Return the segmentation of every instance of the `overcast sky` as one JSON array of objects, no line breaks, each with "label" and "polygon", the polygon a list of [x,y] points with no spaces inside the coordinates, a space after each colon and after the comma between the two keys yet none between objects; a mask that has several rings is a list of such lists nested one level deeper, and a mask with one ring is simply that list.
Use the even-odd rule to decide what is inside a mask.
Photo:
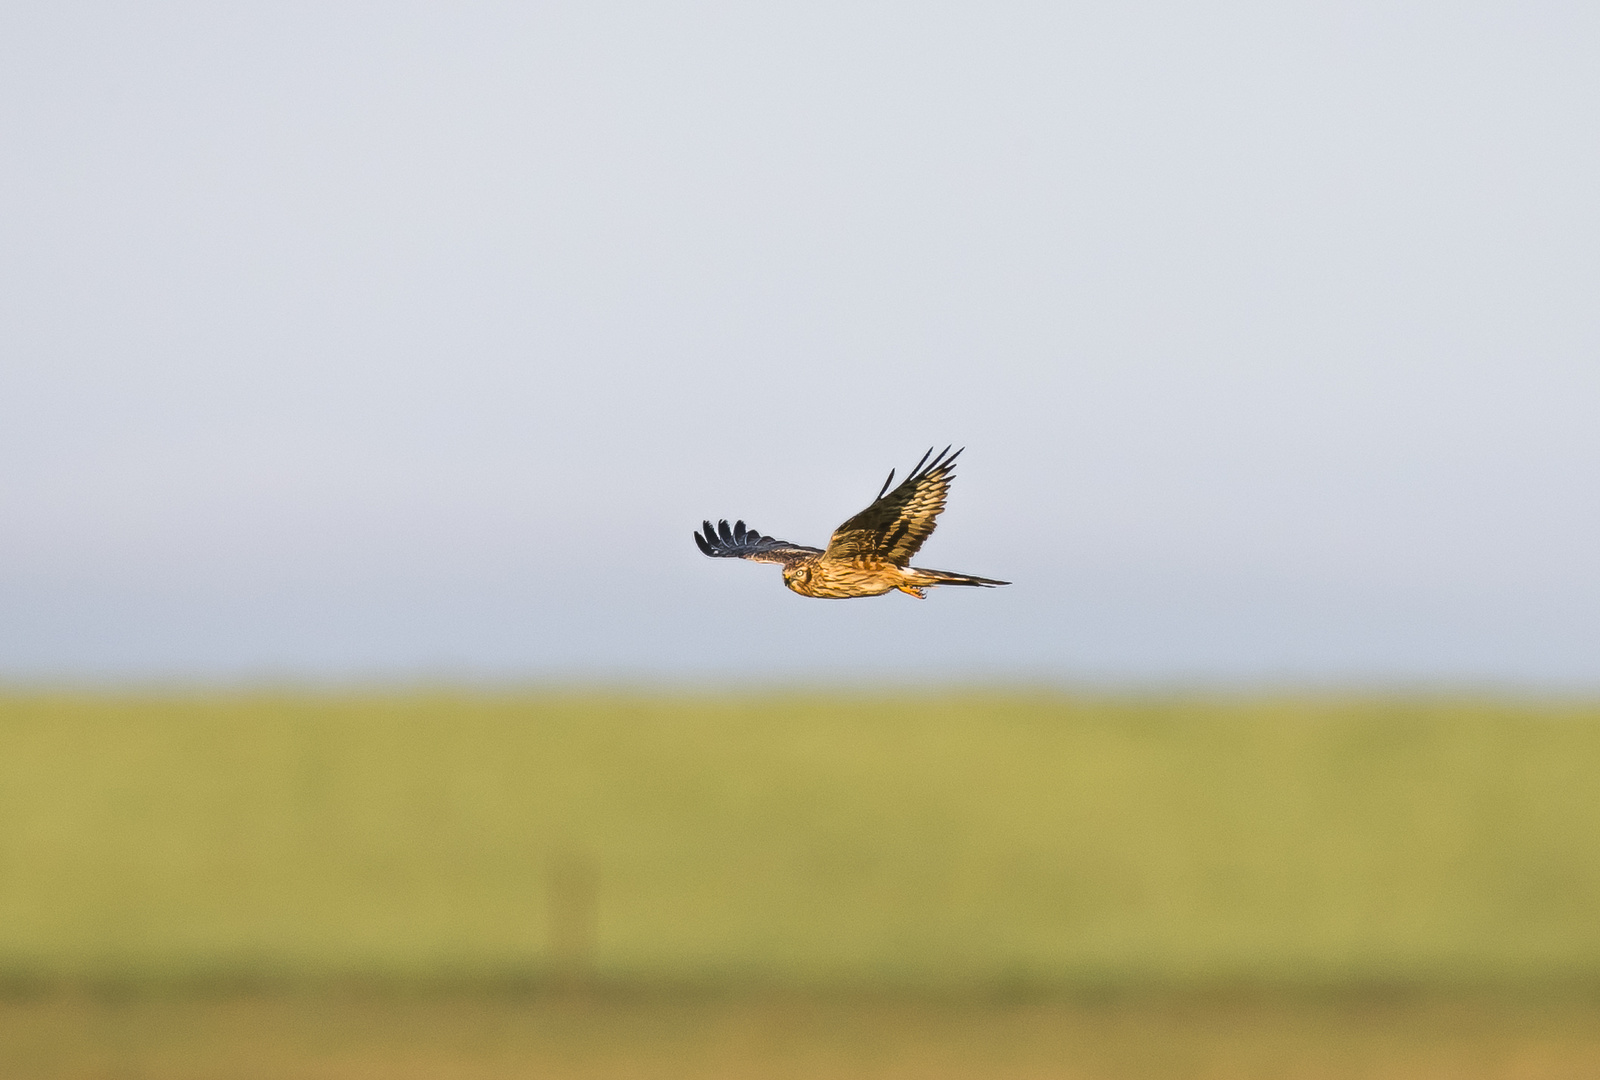
[{"label": "overcast sky", "polygon": [[[1338,682],[1600,688],[1600,8],[1580,3],[1080,4],[292,4],[4,4],[0,23],[0,678],[898,678]],[[1009,589],[825,603],[788,594],[773,566],[705,560],[689,539],[702,517],[742,517],[760,530],[815,545],[927,446],[967,445],[949,509],[918,562],[1016,581]]]}]

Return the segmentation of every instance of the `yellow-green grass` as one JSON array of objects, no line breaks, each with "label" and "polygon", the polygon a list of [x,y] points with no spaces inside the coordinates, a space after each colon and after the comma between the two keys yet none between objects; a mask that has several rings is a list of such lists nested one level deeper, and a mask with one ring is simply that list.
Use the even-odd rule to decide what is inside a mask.
[{"label": "yellow-green grass", "polygon": [[1600,984],[1600,708],[1437,699],[1087,699],[1038,694],[666,696],[433,694],[183,696],[12,695],[0,702],[0,973],[20,983],[409,979],[489,984],[582,977],[596,984],[896,987],[922,991],[1271,984],[1320,986]]}]

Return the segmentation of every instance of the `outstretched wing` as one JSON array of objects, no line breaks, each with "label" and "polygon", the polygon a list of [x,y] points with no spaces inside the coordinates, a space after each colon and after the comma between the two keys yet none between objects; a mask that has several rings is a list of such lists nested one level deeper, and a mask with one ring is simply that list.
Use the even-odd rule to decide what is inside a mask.
[{"label": "outstretched wing", "polygon": [[697,545],[706,556],[739,558],[790,565],[802,559],[821,554],[821,549],[795,544],[769,536],[765,536],[753,529],[748,529],[741,519],[732,528],[724,518],[715,529],[709,521],[703,522],[704,535],[697,531],[694,536]]},{"label": "outstretched wing", "polygon": [[901,484],[889,491],[895,475],[892,469],[878,498],[867,508],[842,524],[832,535],[824,557],[828,560],[846,560],[864,557],[878,558],[897,566],[905,566],[935,529],[937,516],[944,509],[955,461],[962,451],[951,453],[948,447],[930,462],[931,448]]}]

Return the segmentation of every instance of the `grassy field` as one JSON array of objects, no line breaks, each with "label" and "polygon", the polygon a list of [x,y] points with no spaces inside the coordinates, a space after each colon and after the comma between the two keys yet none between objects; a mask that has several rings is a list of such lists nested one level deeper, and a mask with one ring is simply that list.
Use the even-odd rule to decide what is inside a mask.
[{"label": "grassy field", "polygon": [[1590,1080],[1600,1074],[1600,1012],[1592,1001],[1511,1002],[1468,998],[1377,1000],[1151,997],[1090,1001],[991,1002],[785,995],[600,997],[466,993],[408,996],[279,993],[269,996],[0,999],[0,1080],[139,1080],[299,1080],[576,1078],[610,1080],[871,1078],[879,1080]]},{"label": "grassy field", "polygon": [[990,694],[925,698],[481,696],[143,698],[13,697],[0,703],[0,971],[14,980],[385,977],[533,980],[569,966],[603,980],[838,985],[1354,984],[1600,981],[1600,710],[1440,701],[1094,701]]},{"label": "grassy field", "polygon": [[449,1060],[464,1075],[1591,1076],[1600,1055],[1600,707],[1437,699],[1087,699],[1038,694],[672,696],[443,694],[7,697],[0,700],[0,985],[0,1075],[406,1075],[394,1062]]}]

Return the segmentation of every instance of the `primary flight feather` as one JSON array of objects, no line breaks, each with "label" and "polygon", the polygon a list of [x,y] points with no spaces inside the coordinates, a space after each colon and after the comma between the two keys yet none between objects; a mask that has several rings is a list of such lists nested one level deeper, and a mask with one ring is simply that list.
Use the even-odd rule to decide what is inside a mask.
[{"label": "primary flight feather", "polygon": [[693,535],[697,545],[706,556],[740,558],[781,564],[785,586],[802,595],[823,598],[848,598],[880,595],[896,590],[925,599],[925,588],[936,585],[999,586],[1010,582],[911,566],[909,561],[932,533],[945,504],[959,450],[951,454],[949,446],[935,458],[931,448],[908,476],[892,490],[893,469],[874,502],[836,528],[825,550],[766,536],[738,521],[732,526],[724,519],[714,528],[709,520]]}]

